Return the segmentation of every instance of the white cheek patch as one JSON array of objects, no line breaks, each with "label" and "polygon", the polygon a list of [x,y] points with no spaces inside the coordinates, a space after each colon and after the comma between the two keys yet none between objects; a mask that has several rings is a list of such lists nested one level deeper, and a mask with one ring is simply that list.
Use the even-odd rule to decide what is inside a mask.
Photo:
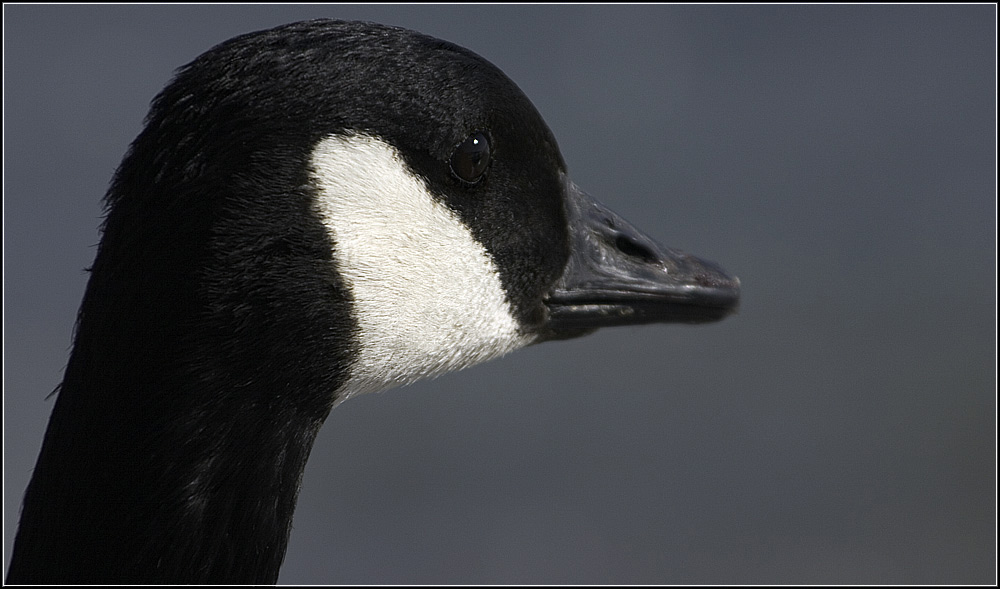
[{"label": "white cheek patch", "polygon": [[511,310],[492,259],[457,216],[429,193],[423,181],[410,172],[395,149],[381,140],[366,135],[334,136],[321,140],[312,153],[312,173],[318,189],[318,207],[333,243],[338,270],[353,295],[360,353],[340,397],[384,389],[467,367],[499,356],[530,343],[534,337],[521,333]]}]

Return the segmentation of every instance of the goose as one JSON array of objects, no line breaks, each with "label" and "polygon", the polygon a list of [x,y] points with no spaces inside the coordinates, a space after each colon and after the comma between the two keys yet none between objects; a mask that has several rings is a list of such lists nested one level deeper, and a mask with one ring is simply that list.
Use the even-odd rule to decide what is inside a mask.
[{"label": "goose", "polygon": [[317,432],[333,407],[352,396],[386,389],[467,367],[535,343],[581,336],[603,327],[671,322],[702,323],[724,319],[739,306],[739,281],[712,263],[660,245],[574,185],[552,134],[525,94],[497,68],[469,50],[416,32],[372,23],[314,20],[246,34],[221,43],[181,69],[152,103],[143,131],[130,146],[107,191],[101,239],[77,320],[74,343],[23,505],[6,582],[60,584],[275,583],[284,556],[303,470]]}]

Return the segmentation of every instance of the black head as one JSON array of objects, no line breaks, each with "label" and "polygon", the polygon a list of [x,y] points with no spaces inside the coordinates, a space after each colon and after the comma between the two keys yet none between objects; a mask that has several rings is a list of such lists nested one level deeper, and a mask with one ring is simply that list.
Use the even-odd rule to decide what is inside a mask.
[{"label": "black head", "polygon": [[[298,23],[233,38],[186,65],[154,101],[144,130],[131,146],[111,185],[102,240],[79,316],[75,345],[26,500],[8,581],[110,583],[165,582],[274,582],[283,556],[300,477],[316,432],[338,398],[466,366],[536,341],[579,335],[597,327],[650,322],[717,320],[736,308],[739,284],[713,265],[659,246],[574,187],[550,132],[530,102],[502,72],[466,49],[410,31],[373,24],[323,20]],[[369,206],[387,194],[392,207]],[[429,257],[431,272],[416,272]]]}]

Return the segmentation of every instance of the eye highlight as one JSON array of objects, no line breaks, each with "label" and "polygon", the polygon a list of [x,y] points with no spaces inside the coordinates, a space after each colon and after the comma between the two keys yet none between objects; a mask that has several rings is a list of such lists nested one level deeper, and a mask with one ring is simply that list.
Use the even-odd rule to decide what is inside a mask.
[{"label": "eye highlight", "polygon": [[483,132],[475,132],[456,147],[451,157],[450,163],[452,171],[459,179],[469,183],[475,183],[483,176],[491,160],[491,150],[488,139]]}]

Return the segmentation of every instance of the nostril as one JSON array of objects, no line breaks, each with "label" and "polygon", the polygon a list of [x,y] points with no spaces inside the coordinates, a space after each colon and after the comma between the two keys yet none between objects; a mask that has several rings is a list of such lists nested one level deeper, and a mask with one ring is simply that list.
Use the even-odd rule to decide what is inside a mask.
[{"label": "nostril", "polygon": [[631,257],[640,259],[644,262],[649,263],[655,263],[659,261],[655,253],[647,247],[635,241],[626,235],[620,233],[615,240],[615,245],[618,250]]}]

